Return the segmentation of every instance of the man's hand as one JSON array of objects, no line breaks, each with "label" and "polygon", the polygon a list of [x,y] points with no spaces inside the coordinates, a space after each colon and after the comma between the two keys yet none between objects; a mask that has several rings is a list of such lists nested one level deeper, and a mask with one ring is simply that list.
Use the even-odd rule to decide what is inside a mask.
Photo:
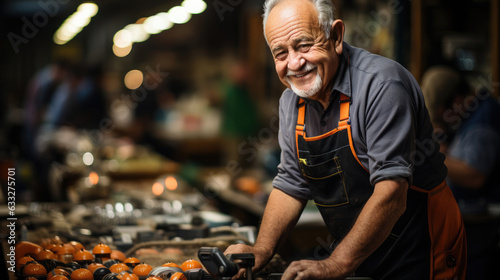
[{"label": "man's hand", "polygon": [[[241,244],[229,246],[223,254],[253,253],[255,257],[255,265],[252,270],[256,272],[264,267],[268,263],[275,253],[277,249],[290,230],[294,227],[301,213],[305,206],[307,201],[302,199],[297,199],[285,193],[278,189],[273,189],[269,197],[255,245],[251,246]],[[244,270],[241,268],[237,275],[232,279],[240,278],[243,276]]]},{"label": "man's hand", "polygon": [[408,184],[406,180],[402,179],[395,179],[393,180],[386,180],[379,182],[375,185],[374,192],[363,208],[353,227],[328,258],[324,260],[318,261],[307,260],[292,262],[283,275],[282,280],[287,280],[296,279],[300,280],[307,279],[344,279],[353,273],[360,264],[379,247],[388,236],[395,223],[403,213],[406,207],[406,196],[408,188]]},{"label": "man's hand", "polygon": [[[228,247],[224,253],[226,255],[231,254],[235,254],[250,253],[254,254],[255,260],[255,264],[251,271],[256,272],[263,268],[267,263],[272,256],[268,250],[259,250],[258,248],[242,244],[235,244],[237,245],[232,245]],[[233,279],[237,279],[244,278],[245,269],[241,268]]]},{"label": "man's hand", "polygon": [[322,279],[344,279],[348,276],[348,272],[343,270],[342,266],[331,259],[327,259],[319,261],[307,260],[295,261],[291,263],[282,276],[281,280],[289,280]]}]

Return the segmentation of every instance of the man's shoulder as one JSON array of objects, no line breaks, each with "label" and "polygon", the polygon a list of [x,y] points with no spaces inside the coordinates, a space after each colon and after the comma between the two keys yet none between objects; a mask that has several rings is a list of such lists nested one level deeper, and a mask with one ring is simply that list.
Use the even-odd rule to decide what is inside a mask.
[{"label": "man's shoulder", "polygon": [[399,77],[408,75],[408,70],[399,63],[389,58],[376,54],[370,52],[364,49],[359,48],[351,46],[347,44],[346,50],[347,48],[350,58],[350,65],[352,70],[357,72],[356,74],[361,76],[368,75],[374,76],[384,81],[396,79]]},{"label": "man's shoulder", "polygon": [[299,97],[290,89],[288,88],[284,90],[280,98],[279,106],[284,110],[286,111],[292,108],[296,108],[299,100]]}]

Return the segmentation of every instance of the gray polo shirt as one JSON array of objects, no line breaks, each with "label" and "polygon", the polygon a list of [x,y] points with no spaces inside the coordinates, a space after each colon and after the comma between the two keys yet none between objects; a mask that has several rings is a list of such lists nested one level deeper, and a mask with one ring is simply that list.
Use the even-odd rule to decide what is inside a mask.
[{"label": "gray polo shirt", "polygon": [[[425,189],[430,189],[443,181],[447,172],[444,162],[444,155],[439,152],[439,144],[433,140],[433,130],[420,88],[413,76],[403,67],[395,61],[376,55],[344,43],[344,51],[340,58],[340,65],[334,81],[329,108],[324,110],[319,102],[307,99],[305,125],[308,137],[322,134],[332,130],[338,126],[339,114],[339,92],[351,97],[350,118],[354,148],[361,163],[370,174],[370,181],[373,186],[380,181],[393,178],[406,178],[410,184]],[[281,150],[281,161],[278,167],[278,173],[273,182],[273,186],[294,197],[308,199],[312,199],[308,186],[299,169],[296,148],[295,133],[298,111],[298,96],[290,89],[286,89],[281,96],[279,107],[280,126],[278,138]]]}]

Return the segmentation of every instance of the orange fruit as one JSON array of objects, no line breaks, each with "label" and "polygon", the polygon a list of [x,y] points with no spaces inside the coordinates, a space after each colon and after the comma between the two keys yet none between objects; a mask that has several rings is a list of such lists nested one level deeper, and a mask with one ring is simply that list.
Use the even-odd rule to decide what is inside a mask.
[{"label": "orange fruit", "polygon": [[153,268],[151,265],[144,263],[140,264],[139,264],[134,267],[132,273],[140,277],[144,277],[149,275],[149,274]]},{"label": "orange fruit", "polygon": [[111,272],[118,273],[123,272],[121,271],[126,271],[130,269],[126,264],[122,263],[116,263],[118,264],[114,264],[109,268]]},{"label": "orange fruit", "polygon": [[94,259],[92,253],[84,249],[80,249],[79,251],[74,254],[74,260],[78,262],[91,261]]},{"label": "orange fruit", "polygon": [[187,279],[184,273],[180,272],[175,272],[175,273],[171,275],[170,280],[187,280]]},{"label": "orange fruit", "polygon": [[126,258],[125,254],[123,252],[116,250],[112,250],[110,255],[111,259],[116,259],[122,261],[120,262],[124,262],[124,261]]},{"label": "orange fruit", "polygon": [[74,247],[76,251],[81,251],[79,250],[85,249],[83,245],[79,242],[75,241],[70,241],[69,244]]},{"label": "orange fruit", "polygon": [[22,272],[24,276],[31,276],[35,277],[40,276],[46,276],[47,274],[47,272],[44,266],[38,263],[34,262],[29,262],[31,263],[27,263]]},{"label": "orange fruit", "polygon": [[102,267],[106,267],[103,264],[94,262],[89,264],[87,265],[89,266],[87,266],[89,270],[93,273],[97,268]]},{"label": "orange fruit", "polygon": [[20,268],[26,264],[26,263],[36,261],[30,256],[25,256],[21,258],[16,262],[16,269],[18,270],[22,269]]},{"label": "orange fruit", "polygon": [[39,245],[32,242],[26,241],[21,241],[16,244],[15,248],[15,252],[16,260],[18,260],[23,257],[28,255],[34,257],[38,256],[36,255],[41,252],[43,248]]},{"label": "orange fruit", "polygon": [[196,260],[192,259],[189,259],[187,260],[181,264],[181,269],[184,271],[190,270],[191,269],[202,268],[202,267],[201,263]]},{"label": "orange fruit", "polygon": [[162,267],[175,267],[183,269],[180,267],[180,266],[175,263],[171,262],[168,262],[164,264],[163,263]]},{"label": "orange fruit", "polygon": [[92,252],[94,255],[99,254],[101,255],[106,254],[111,254],[112,251],[110,247],[109,246],[102,243],[100,243],[94,247]]},{"label": "orange fruit", "polygon": [[121,280],[139,280],[139,277],[137,275],[128,273],[124,273],[122,276]]},{"label": "orange fruit", "polygon": [[138,259],[134,257],[130,257],[126,259],[122,262],[125,263],[127,265],[132,268],[136,266],[141,263],[140,262],[139,259]]},{"label": "orange fruit", "polygon": [[47,278],[47,280],[51,280],[54,276],[61,275],[68,277],[70,276],[70,273],[68,271],[58,268],[56,268],[54,269],[48,273]]},{"label": "orange fruit", "polygon": [[36,258],[38,261],[50,259],[58,259],[56,255],[51,251],[47,249],[43,249],[41,252],[36,255]]},{"label": "orange fruit", "polygon": [[59,248],[56,253],[57,255],[58,260],[65,263],[69,263],[69,262],[73,261],[73,254],[75,254],[75,249],[72,245],[68,244],[65,244],[60,247]]},{"label": "orange fruit", "polygon": [[61,244],[52,244],[50,245],[49,245],[47,249],[48,249],[57,254],[58,250],[64,246]]},{"label": "orange fruit", "polygon": [[55,276],[47,280],[69,280],[67,276],[63,275],[55,275]]},{"label": "orange fruit", "polygon": [[91,271],[87,269],[83,268],[79,268],[81,269],[77,269],[71,273],[70,279],[73,280],[93,280],[93,275]]}]

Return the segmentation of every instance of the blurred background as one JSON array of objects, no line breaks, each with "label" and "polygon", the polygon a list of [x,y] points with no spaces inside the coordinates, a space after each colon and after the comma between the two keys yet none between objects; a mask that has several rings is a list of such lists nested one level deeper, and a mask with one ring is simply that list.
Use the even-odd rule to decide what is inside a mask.
[{"label": "blurred background", "polygon": [[[92,243],[91,237],[100,238],[125,250],[141,241],[141,232],[149,232],[148,238],[168,239],[165,234],[156,236],[158,228],[170,237],[180,235],[172,225],[191,224],[227,225],[252,241],[279,163],[278,130],[278,101],[283,88],[275,73],[273,61],[262,33],[262,0],[141,0],[107,0],[85,1],[53,0],[4,0],[0,5],[0,28],[3,38],[0,43],[0,174],[2,189],[0,201],[7,205],[8,170],[15,170],[15,188],[16,214],[24,216],[27,232],[45,229],[46,237],[56,235]],[[394,59],[410,70],[419,83],[427,68],[437,65],[448,65],[465,73],[473,88],[484,88],[497,97],[500,78],[499,0],[404,0],[348,1],[334,0],[337,17],[343,19],[346,25],[345,41],[352,45]],[[281,252],[286,260],[312,253],[323,257],[329,238],[313,208],[309,206],[287,248]],[[62,218],[67,226],[48,231],[54,224],[54,217]],[[131,242],[115,237],[117,227],[121,234],[133,232]],[[82,234],[82,227],[91,230],[92,234]]]}]

